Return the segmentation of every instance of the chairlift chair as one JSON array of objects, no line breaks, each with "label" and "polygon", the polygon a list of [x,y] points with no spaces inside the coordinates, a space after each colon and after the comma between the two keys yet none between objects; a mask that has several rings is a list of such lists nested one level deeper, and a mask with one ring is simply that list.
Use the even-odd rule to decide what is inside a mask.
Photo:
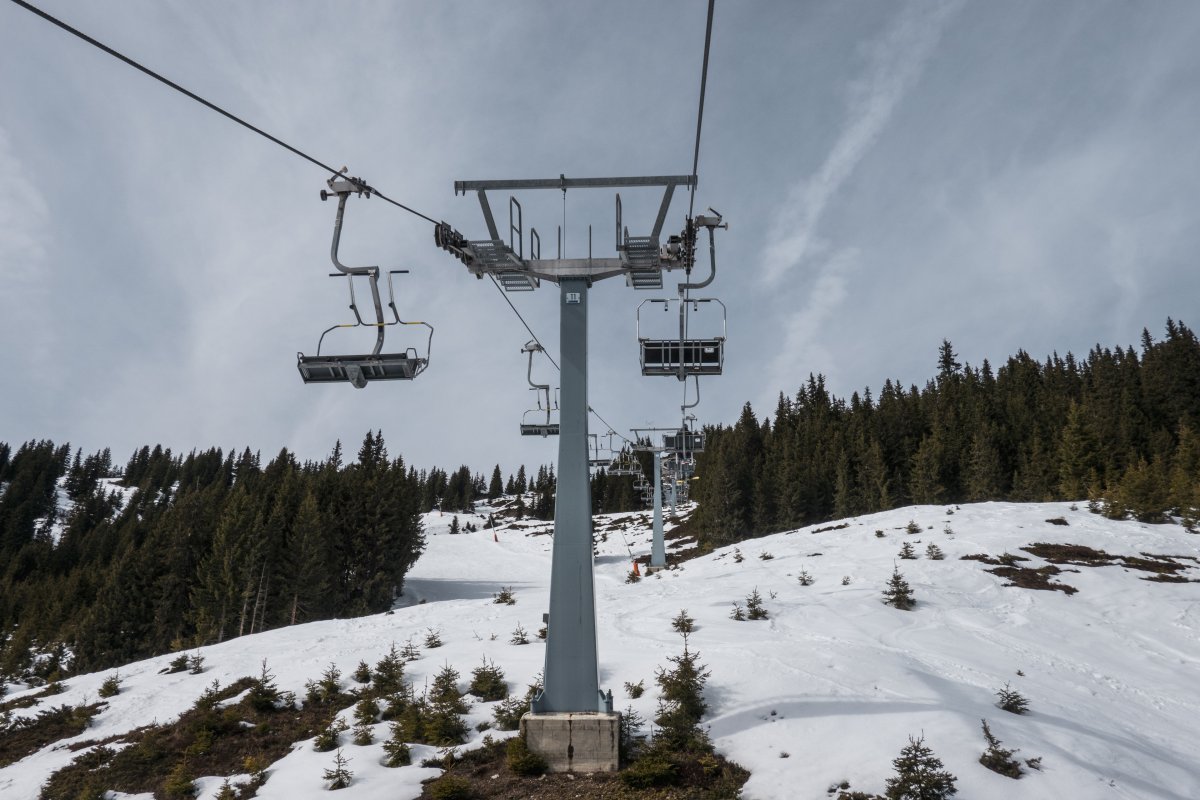
[{"label": "chairlift chair", "polygon": [[[695,298],[682,301],[675,301],[668,299],[654,299],[642,301],[637,310],[637,333],[640,347],[642,375],[647,376],[668,376],[682,379],[689,375],[719,375],[723,373],[724,347],[726,336],[726,307],[718,298]],[[716,303],[721,309],[721,335],[702,338],[657,339],[643,336],[641,332],[641,310],[647,303],[660,304],[668,311],[671,302],[681,302],[680,314],[682,318],[684,311],[683,303],[692,305],[693,310],[698,310],[700,304]]]},{"label": "chairlift chair", "polygon": [[[385,321],[378,283],[381,271],[378,266],[352,267],[342,264],[338,258],[341,230],[346,202],[351,194],[370,197],[370,189],[359,179],[346,177],[340,173],[328,181],[330,192],[321,191],[322,201],[336,193],[338,201],[330,258],[338,271],[332,277],[346,277],[349,286],[350,306],[356,322],[333,325],[324,331],[319,339],[316,356],[305,356],[302,352],[297,354],[297,366],[304,383],[327,383],[348,382],[360,390],[373,380],[412,380],[428,368],[433,328],[427,322],[402,320],[398,314],[394,296],[393,275],[407,273],[407,269],[387,271],[388,303],[394,321]],[[336,328],[374,327],[378,331],[373,351],[367,354],[321,355],[324,337]],[[412,346],[399,353],[382,353],[386,329],[394,325],[419,325],[430,329],[423,356]],[[357,306],[353,281],[355,277],[364,277],[368,280],[375,312],[375,322],[364,322]]]},{"label": "chairlift chair", "polygon": [[[532,364],[534,352],[544,352],[544,348],[536,340],[532,340],[523,346],[522,351],[528,354],[528,363],[527,380],[532,391],[538,392],[537,408],[526,411],[522,418],[520,429],[521,434],[527,436],[557,436],[560,432],[560,423],[552,420],[552,413],[558,410],[557,402],[551,403],[550,384],[535,384],[532,380]],[[530,414],[534,414],[534,421],[529,420]],[[544,413],[545,417],[544,422],[540,417]],[[542,404],[543,398],[545,402],[544,409]]]}]

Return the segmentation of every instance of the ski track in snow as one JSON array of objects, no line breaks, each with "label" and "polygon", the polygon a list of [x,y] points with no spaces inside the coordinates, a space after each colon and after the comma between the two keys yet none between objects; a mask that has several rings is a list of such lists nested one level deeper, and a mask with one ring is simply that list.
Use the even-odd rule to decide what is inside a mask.
[{"label": "ski track in snow", "polygon": [[[1056,576],[1079,593],[1007,588],[979,562],[959,560],[964,553],[1007,553],[1034,542],[1079,543],[1120,555],[1152,553],[1200,557],[1200,539],[1173,525],[1153,526],[1107,520],[1063,504],[988,503],[961,507],[950,517],[943,506],[910,507],[849,520],[848,528],[813,532],[829,523],[740,543],[744,563],[734,563],[731,547],[629,585],[627,544],[637,556],[650,552],[649,517],[643,511],[598,518],[596,571],[601,685],[613,690],[618,711],[630,707],[650,720],[657,704],[654,672],[683,646],[669,621],[684,607],[697,622],[689,643],[710,670],[706,723],[718,749],[752,771],[744,797],[771,800],[827,797],[827,787],[847,779],[855,790],[879,792],[908,736],[921,735],[958,779],[959,795],[980,800],[1150,798],[1193,800],[1200,795],[1200,584],[1153,583],[1120,566],[1084,567]],[[122,690],[77,740],[95,740],[178,717],[209,684],[257,674],[265,657],[281,689],[298,693],[334,661],[346,683],[360,659],[374,665],[390,648],[412,639],[422,653],[405,671],[418,690],[447,662],[461,672],[463,687],[484,656],[500,666],[516,694],[541,671],[545,648],[535,637],[549,598],[550,525],[526,521],[521,527],[448,535],[452,515],[427,514],[427,550],[412,570],[395,611],[365,618],[317,622],[249,636],[204,648],[205,673],[160,675],[172,654],[120,667]],[[434,768],[381,766],[387,724],[376,725],[376,744],[360,747],[342,737],[355,782],[338,797],[399,800],[418,796],[421,782],[440,773]],[[333,754],[313,752],[310,739],[273,764],[259,798],[327,798],[321,776]],[[32,800],[47,777],[79,755],[58,742],[0,771],[0,798]],[[1019,758],[1043,757],[1043,767],[1015,783],[980,766],[981,717]],[[92,702],[109,671],[72,677],[50,705]],[[881,604],[881,590],[897,563],[919,601],[906,613]],[[771,616],[766,622],[732,621],[728,612],[757,587]],[[1031,713],[1018,717],[996,708],[996,691],[1007,683],[1028,699]],[[474,746],[483,738],[473,726],[490,718],[494,703],[475,703],[467,717]],[[209,776],[197,782],[200,800],[214,798],[222,780]],[[514,588],[516,606],[495,605],[491,598],[503,585]],[[433,651],[421,646],[428,628],[440,631],[446,645]],[[628,700],[622,684],[642,680],[648,690],[640,700]],[[531,645],[514,646],[508,640],[519,623],[530,633]],[[945,561],[928,561],[922,552],[931,540],[945,551]],[[902,542],[911,540],[922,558],[897,561]],[[434,747],[413,746],[413,764],[436,754]],[[460,524],[483,525],[484,515],[459,515]],[[802,568],[816,580],[805,588],[796,579]],[[922,525],[919,535],[903,532],[909,519]],[[1200,580],[1198,561],[1184,574]],[[1069,527],[1044,522],[1066,516]]]}]

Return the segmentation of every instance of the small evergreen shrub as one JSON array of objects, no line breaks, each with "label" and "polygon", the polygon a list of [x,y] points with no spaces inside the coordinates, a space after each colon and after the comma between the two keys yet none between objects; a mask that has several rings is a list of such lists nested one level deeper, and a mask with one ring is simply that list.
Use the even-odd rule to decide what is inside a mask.
[{"label": "small evergreen shrub", "polygon": [[410,638],[406,643],[405,647],[400,652],[400,657],[407,662],[412,662],[417,660],[420,658],[420,654]]},{"label": "small evergreen shrub", "polygon": [[926,557],[932,560],[943,560],[945,556],[943,551],[934,543],[930,542],[926,549]]},{"label": "small evergreen shrub", "polygon": [[266,658],[261,663],[260,676],[253,681],[246,699],[252,708],[261,712],[273,711],[276,707],[276,703],[280,698],[280,693],[274,681],[275,676],[269,670]]},{"label": "small evergreen shrub", "polygon": [[440,631],[430,628],[428,628],[424,641],[424,645],[426,648],[433,649],[443,646],[444,643],[440,635]]},{"label": "small evergreen shrub", "polygon": [[369,725],[375,723],[380,712],[380,708],[376,700],[370,697],[364,697],[355,706],[354,714],[356,723]]},{"label": "small evergreen shrub", "polygon": [[201,674],[204,670],[204,657],[197,652],[191,656],[188,663],[189,665],[189,674]]},{"label": "small evergreen shrub", "polygon": [[642,579],[639,573],[636,569],[632,569],[626,574],[625,584],[631,584],[639,582]]},{"label": "small evergreen shrub", "polygon": [[356,682],[365,684],[370,682],[372,677],[369,665],[365,661],[360,660],[353,675],[353,678]]},{"label": "small evergreen shrub", "polygon": [[324,780],[329,783],[328,789],[335,790],[348,787],[352,783],[353,774],[348,768],[349,759],[343,755],[341,749],[338,749],[335,758],[333,768],[324,770]]},{"label": "small evergreen shrub", "polygon": [[758,620],[767,619],[769,615],[756,588],[752,592],[746,599],[746,616],[748,620]]},{"label": "small evergreen shrub", "polygon": [[893,760],[896,776],[886,781],[885,797],[889,800],[943,800],[956,794],[956,777],[943,769],[944,765],[924,743],[923,737],[915,739],[909,736],[909,745],[902,749],[900,756]]},{"label": "small evergreen shrub", "polygon": [[511,587],[502,587],[500,591],[494,595],[494,600],[492,601],[496,604],[515,605],[516,601],[514,594]]},{"label": "small evergreen shrub", "polygon": [[529,699],[513,696],[497,704],[493,711],[493,717],[497,729],[503,731],[518,730],[521,717],[529,710]]},{"label": "small evergreen shrub", "polygon": [[645,735],[641,732],[645,724],[645,719],[629,705],[626,710],[620,714],[618,734],[619,756],[621,763],[627,763],[639,755],[645,742]]},{"label": "small evergreen shrub", "polygon": [[673,785],[677,780],[677,769],[673,763],[663,755],[656,753],[650,753],[638,759],[631,765],[620,773],[620,780],[628,787],[634,789],[648,789]]},{"label": "small evergreen shrub", "polygon": [[906,534],[916,534],[921,532],[921,526],[914,521],[916,520],[910,520],[905,527]]},{"label": "small evergreen shrub", "polygon": [[394,642],[386,654],[377,662],[373,674],[368,670],[368,676],[373,682],[372,689],[374,694],[378,696],[388,696],[404,691],[405,687],[404,678],[404,661],[402,655],[397,653]]},{"label": "small evergreen shrub", "polygon": [[981,719],[982,728],[988,747],[980,757],[979,762],[988,769],[999,774],[1015,779],[1019,779],[1023,773],[1019,762],[1012,757],[1014,751],[1001,747],[1001,742],[991,732],[986,719]]},{"label": "small evergreen shrub", "polygon": [[485,658],[482,665],[472,670],[472,679],[468,689],[468,693],[477,697],[484,702],[503,700],[508,696],[508,687],[501,669]]},{"label": "small evergreen shrub", "polygon": [[394,722],[390,728],[391,736],[384,744],[383,748],[386,756],[384,765],[390,768],[395,768],[412,764],[411,751],[408,745],[402,738],[398,738],[398,733],[401,729]]},{"label": "small evergreen shrub", "polygon": [[429,699],[432,704],[443,703],[457,714],[465,713],[468,709],[468,705],[463,699],[463,694],[458,688],[459,672],[447,663],[435,676],[429,694]]},{"label": "small evergreen shrub", "polygon": [[514,630],[510,639],[510,643],[516,645],[525,645],[529,643],[528,633],[519,622],[517,626]]},{"label": "small evergreen shrub", "polygon": [[317,735],[314,739],[313,749],[318,752],[329,752],[338,748],[340,744],[340,734],[346,731],[349,727],[345,721],[335,715],[330,721]]},{"label": "small evergreen shrub", "polygon": [[508,740],[506,747],[506,763],[510,770],[515,774],[525,777],[541,775],[547,771],[548,765],[545,759],[540,755],[531,751],[523,737],[517,736]]},{"label": "small evergreen shrub", "polygon": [[167,776],[163,786],[163,792],[169,798],[192,798],[196,793],[193,774],[186,760],[180,760]]},{"label": "small evergreen shrub", "polygon": [[356,745],[365,746],[372,744],[375,740],[371,723],[361,722],[354,726],[352,740]]},{"label": "small evergreen shrub", "polygon": [[899,559],[911,560],[916,559],[917,555],[911,542],[904,542],[904,543],[899,553]]},{"label": "small evergreen shrub", "polygon": [[118,674],[114,673],[106,678],[101,685],[97,693],[100,698],[106,699],[116,696],[120,691],[120,679]]},{"label": "small evergreen shrub", "polygon": [[768,551],[764,551],[760,553],[759,559],[764,561],[769,560],[773,560],[774,556]]},{"label": "small evergreen shrub", "polygon": [[894,567],[894,572],[883,593],[883,602],[901,610],[910,610],[916,603],[911,589],[898,570],[898,567]]},{"label": "small evergreen shrub", "polygon": [[735,548],[734,555],[734,563],[743,563],[744,557],[741,552],[739,548]]},{"label": "small evergreen shrub", "polygon": [[842,586],[850,585],[851,581],[849,576],[843,576],[841,583]]},{"label": "small evergreen shrub", "polygon": [[875,532],[875,537],[878,538],[885,538],[886,534],[883,530],[877,529]]},{"label": "small evergreen shrub", "polygon": [[[168,668],[164,671],[168,674],[183,672],[188,670],[189,666],[190,658],[188,654],[181,654],[170,662]],[[3,696],[3,690],[0,688],[0,696]]]},{"label": "small evergreen shrub", "polygon": [[1028,712],[1028,701],[1017,690],[1012,689],[1007,682],[1004,687],[996,692],[998,700],[997,705],[1001,709],[1014,714],[1022,715]]},{"label": "small evergreen shrub", "polygon": [[687,634],[693,632],[695,620],[687,614],[687,609],[681,609],[678,615],[672,619],[672,628],[677,632],[681,634]]},{"label": "small evergreen shrub", "polygon": [[798,582],[803,586],[810,586],[815,581],[807,571],[802,569],[798,577]]},{"label": "small evergreen shrub", "polygon": [[454,775],[444,775],[429,784],[430,796],[435,800],[471,800],[473,796],[470,783],[464,779]]},{"label": "small evergreen shrub", "polygon": [[730,615],[730,618],[737,621],[744,621],[746,618],[744,610],[740,604],[733,602],[734,608]]},{"label": "small evergreen shrub", "polygon": [[627,681],[623,684],[628,696],[632,699],[638,699],[644,694],[644,682],[640,679],[636,684]]}]

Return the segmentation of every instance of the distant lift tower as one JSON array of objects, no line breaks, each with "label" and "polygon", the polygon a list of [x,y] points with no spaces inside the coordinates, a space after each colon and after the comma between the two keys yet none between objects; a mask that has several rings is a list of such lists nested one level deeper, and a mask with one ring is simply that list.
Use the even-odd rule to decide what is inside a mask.
[{"label": "distant lift tower", "polygon": [[[557,486],[548,631],[543,690],[531,704],[534,715],[611,712],[612,695],[600,692],[598,673],[588,445],[587,318],[588,290],[595,281],[623,275],[633,288],[659,289],[662,285],[661,271],[692,266],[682,248],[661,247],[660,236],[675,188],[695,185],[694,176],[623,177],[572,179],[562,176],[553,179],[456,181],[455,193],[476,192],[488,231],[488,239],[469,241],[444,222],[435,227],[435,242],[464,263],[475,276],[492,275],[508,291],[533,290],[544,280],[560,285],[561,376]],[[488,191],[555,190],[616,188],[655,188],[664,189],[656,220],[648,236],[632,237],[621,229],[619,195],[616,258],[593,258],[590,249],[587,258],[564,258],[560,239],[558,258],[541,259],[540,238],[531,227],[529,255],[525,255],[520,204],[510,195],[508,241],[500,236],[487,195]],[[565,767],[587,772],[594,766],[578,762],[582,751],[577,744],[566,751],[575,753],[575,764]],[[530,746],[545,754],[545,748],[534,735]],[[548,754],[554,769],[554,753]]]}]

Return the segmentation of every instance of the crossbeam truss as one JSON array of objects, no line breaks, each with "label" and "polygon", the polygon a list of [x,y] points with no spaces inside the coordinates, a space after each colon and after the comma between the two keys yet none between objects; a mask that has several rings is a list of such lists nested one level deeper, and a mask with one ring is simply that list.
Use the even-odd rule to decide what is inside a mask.
[{"label": "crossbeam truss", "polygon": [[[695,176],[673,176],[570,178],[561,175],[556,179],[455,181],[455,194],[476,193],[488,233],[488,239],[468,240],[444,222],[435,227],[435,240],[438,246],[457,256],[477,278],[491,273],[507,291],[526,291],[536,289],[542,279],[557,283],[565,279],[581,278],[592,282],[606,278],[625,275],[629,286],[638,289],[661,289],[663,270],[690,269],[694,261],[694,237],[685,232],[662,241],[662,231],[676,187],[693,187],[696,183]],[[487,191],[561,190],[576,188],[598,188],[635,189],[660,187],[664,190],[658,212],[647,236],[633,236],[624,228],[620,195],[616,197],[616,258],[595,258],[590,254],[585,258],[541,258],[540,237],[533,227],[529,232],[529,247],[527,252],[521,207],[514,197],[509,197],[509,228],[507,241],[503,238],[493,213]]]}]

